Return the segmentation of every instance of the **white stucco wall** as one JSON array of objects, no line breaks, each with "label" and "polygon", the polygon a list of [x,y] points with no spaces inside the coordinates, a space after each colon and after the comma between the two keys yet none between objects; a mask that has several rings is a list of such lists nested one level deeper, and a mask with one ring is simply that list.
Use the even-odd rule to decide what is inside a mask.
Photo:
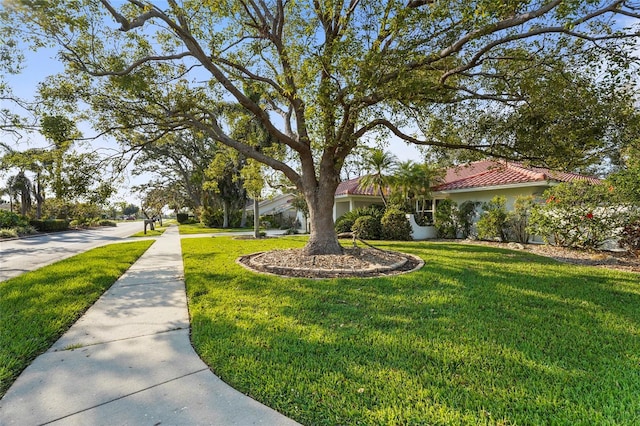
[{"label": "white stucco wall", "polygon": [[504,196],[506,199],[506,206],[507,210],[512,210],[515,201],[518,196],[541,195],[548,186],[528,186],[526,187],[520,187],[501,189],[492,188],[483,190],[476,188],[473,192],[453,191],[434,193],[434,197],[439,198],[448,198],[455,202],[459,205],[466,201],[471,201],[483,203],[488,202],[495,196]]}]

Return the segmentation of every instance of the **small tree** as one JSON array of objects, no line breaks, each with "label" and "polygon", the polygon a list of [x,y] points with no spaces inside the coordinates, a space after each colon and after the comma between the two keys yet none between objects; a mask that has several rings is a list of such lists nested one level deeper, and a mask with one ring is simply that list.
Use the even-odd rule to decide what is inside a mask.
[{"label": "small tree", "polygon": [[309,209],[305,199],[303,195],[297,192],[294,198],[291,203],[292,207],[295,207],[296,211],[302,213],[305,221],[305,232],[309,232],[309,224],[308,220],[309,216]]},{"label": "small tree", "polygon": [[483,211],[477,224],[478,236],[480,239],[491,240],[498,238],[502,241],[508,241],[507,233],[508,215],[506,208],[506,198],[503,196],[495,196],[489,203],[483,203]]},{"label": "small tree", "polygon": [[139,211],[141,209],[137,206],[133,204],[128,204],[123,207],[122,210],[123,215],[128,216],[136,215]]},{"label": "small tree", "polygon": [[380,194],[385,206],[387,206],[387,196],[385,195],[392,180],[391,173],[395,170],[397,162],[397,158],[392,154],[380,149],[375,148],[368,151],[363,157],[364,167],[369,173],[360,179],[360,186],[364,188],[372,187],[375,194]]},{"label": "small tree", "polygon": [[261,164],[253,160],[248,160],[247,164],[241,169],[240,173],[243,180],[243,185],[248,194],[253,198],[253,213],[254,221],[253,225],[254,229],[254,238],[260,238],[260,221],[259,204],[264,186],[264,181]]},{"label": "small tree", "polygon": [[521,243],[526,243],[530,240],[529,223],[531,212],[535,205],[534,198],[533,196],[518,196],[515,201],[514,206],[514,211],[509,214],[508,221],[508,233],[510,238]]},{"label": "small tree", "polygon": [[457,222],[456,220],[458,215],[457,203],[449,199],[445,199],[438,202],[435,213],[434,224],[439,238],[456,238],[458,229]]},{"label": "small tree", "polygon": [[461,233],[463,238],[468,238],[471,234],[472,229],[473,225],[473,220],[476,213],[476,208],[479,203],[472,201],[464,201],[457,209],[456,216],[456,220],[458,227],[459,232]]}]

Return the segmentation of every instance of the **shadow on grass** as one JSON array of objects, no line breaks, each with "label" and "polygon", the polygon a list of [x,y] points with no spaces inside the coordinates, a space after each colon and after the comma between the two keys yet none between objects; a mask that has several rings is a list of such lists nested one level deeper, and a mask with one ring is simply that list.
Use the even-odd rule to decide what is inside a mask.
[{"label": "shadow on grass", "polygon": [[47,350],[100,296],[148,248],[151,242],[142,241],[134,243],[125,243],[100,247],[34,271],[0,282],[0,394],[4,393],[22,370],[41,353]]},{"label": "shadow on grass", "polygon": [[[233,263],[236,256],[256,251],[257,245],[210,239],[203,245],[183,245],[194,346],[214,371],[233,386],[301,422],[311,424],[350,424],[360,421],[368,424],[477,423],[558,424],[634,422],[640,415],[636,397],[640,390],[640,288],[635,275],[561,264],[535,255],[488,247],[451,244],[399,243],[385,247],[418,255],[427,262],[420,271],[402,276],[373,279],[345,279],[325,280],[283,279],[248,273]],[[279,243],[261,242],[260,250],[275,248]]]}]

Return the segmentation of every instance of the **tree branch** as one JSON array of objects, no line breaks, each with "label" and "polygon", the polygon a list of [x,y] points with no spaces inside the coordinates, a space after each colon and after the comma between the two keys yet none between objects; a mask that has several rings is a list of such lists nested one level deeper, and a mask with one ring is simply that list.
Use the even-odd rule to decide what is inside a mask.
[{"label": "tree branch", "polygon": [[[121,24],[120,31],[126,32],[134,28],[141,27],[145,22],[154,17],[159,17],[158,11],[155,7],[150,9],[146,12],[140,15],[131,21],[127,20],[124,16],[118,13],[116,9],[112,6],[108,0],[100,0],[101,2],[117,22]],[[145,6],[141,3],[133,0],[130,2],[141,8]]]}]

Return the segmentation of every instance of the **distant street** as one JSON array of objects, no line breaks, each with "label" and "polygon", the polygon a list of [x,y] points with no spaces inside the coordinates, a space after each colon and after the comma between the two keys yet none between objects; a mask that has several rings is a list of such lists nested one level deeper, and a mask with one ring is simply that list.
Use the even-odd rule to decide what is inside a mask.
[{"label": "distant street", "polygon": [[34,270],[46,265],[99,246],[120,242],[128,236],[143,230],[143,222],[120,222],[117,227],[104,227],[99,229],[63,232],[37,236],[7,241],[0,240],[0,282],[28,271]]}]

